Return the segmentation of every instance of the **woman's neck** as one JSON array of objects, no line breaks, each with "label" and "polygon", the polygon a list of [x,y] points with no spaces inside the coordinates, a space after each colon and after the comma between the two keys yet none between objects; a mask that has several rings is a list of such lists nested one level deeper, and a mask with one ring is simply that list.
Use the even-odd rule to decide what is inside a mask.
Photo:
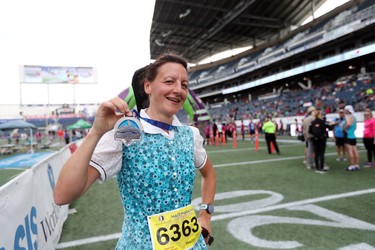
[{"label": "woman's neck", "polygon": [[145,111],[150,118],[157,121],[163,122],[168,124],[172,124],[173,118],[173,116],[171,117],[166,116],[159,112],[157,112],[151,108],[149,108],[145,110]]}]

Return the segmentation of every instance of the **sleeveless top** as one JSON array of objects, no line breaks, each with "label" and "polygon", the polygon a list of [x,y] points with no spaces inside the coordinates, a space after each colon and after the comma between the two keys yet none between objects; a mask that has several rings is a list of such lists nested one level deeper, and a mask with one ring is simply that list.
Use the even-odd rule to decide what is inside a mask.
[{"label": "sleeveless top", "polygon": [[[142,140],[127,147],[123,145],[123,156],[122,167],[117,176],[118,184],[124,209],[124,219],[122,229],[122,235],[117,244],[116,249],[123,250],[152,249],[152,243],[147,220],[147,216],[163,212],[177,209],[191,204],[192,194],[196,169],[194,163],[194,150],[193,131],[187,126],[178,126],[174,128],[176,133],[173,138],[169,139],[159,134],[150,134],[142,132]],[[207,249],[203,237],[201,237],[192,249]]]},{"label": "sleeveless top", "polygon": [[347,133],[347,138],[350,139],[356,139],[355,133],[354,133],[356,129],[356,119],[353,115],[352,118],[353,116],[353,121],[352,125],[348,127],[346,131]]}]

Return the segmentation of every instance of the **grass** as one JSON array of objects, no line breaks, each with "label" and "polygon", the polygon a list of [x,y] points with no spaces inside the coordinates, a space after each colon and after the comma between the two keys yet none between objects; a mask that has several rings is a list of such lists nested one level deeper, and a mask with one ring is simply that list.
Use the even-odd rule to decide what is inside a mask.
[{"label": "grass", "polygon": [[[276,192],[284,196],[282,203],[292,202],[372,188],[375,174],[374,169],[362,169],[356,172],[345,171],[346,162],[336,162],[335,150],[333,146],[328,147],[326,160],[331,169],[328,175],[318,175],[302,166],[304,144],[280,144],[282,155],[268,155],[263,143],[260,144],[261,148],[258,152],[254,151],[254,146],[247,141],[239,141],[235,150],[230,143],[225,147],[208,146],[207,150],[212,163],[223,167],[216,168],[217,176],[217,193],[229,192],[239,190],[266,190]],[[76,201],[73,205],[79,212],[75,215],[70,217],[65,225],[61,242],[71,241],[88,237],[111,234],[120,232],[122,220],[122,210],[115,180],[112,180],[102,186],[97,184],[83,197]],[[259,237],[275,241],[295,240],[304,245],[301,249],[334,249],[355,243],[360,239],[370,245],[375,245],[375,240],[371,238],[372,231],[349,229],[340,229],[323,226],[310,226],[295,224],[275,224],[256,227],[253,233]],[[374,199],[372,194],[317,203],[318,206],[362,220],[374,224],[375,216],[369,212]],[[216,239],[214,245],[209,249],[258,249],[258,247],[250,245],[235,238],[227,229],[228,224],[235,218],[213,221],[213,228]],[[308,212],[294,211],[282,209],[261,214],[271,216],[291,216],[296,218],[322,220],[320,216]],[[263,199],[265,195],[254,195],[215,201],[216,207],[232,204]],[[110,241],[69,248],[71,249],[113,249],[117,240]],[[194,197],[200,197],[200,182],[198,176],[194,193]],[[264,163],[251,164],[253,161],[269,161]],[[236,163],[240,164],[232,166],[222,166],[224,164]],[[79,226],[81,230],[71,230],[74,225]],[[100,197],[101,192],[107,193],[107,197]],[[89,232],[85,232],[84,228],[90,228]],[[283,160],[289,157],[296,157],[289,160]],[[317,238],[321,241],[317,246]],[[90,216],[88,211],[94,211]],[[248,161],[250,164],[241,164]],[[96,219],[90,221],[90,217]],[[342,239],[339,243],[336,239]],[[360,156],[364,157],[363,151]],[[88,224],[83,228],[84,223]]]},{"label": "grass", "polygon": [[[307,202],[304,207],[294,206],[277,209],[277,205],[284,204],[374,188],[375,170],[367,167],[355,172],[346,171],[347,162],[336,161],[335,146],[327,146],[326,161],[330,168],[329,173],[324,175],[317,174],[312,170],[307,170],[302,163],[304,159],[304,143],[284,143],[279,141],[280,155],[268,155],[264,142],[260,141],[260,150],[256,152],[253,144],[248,141],[239,140],[236,148],[229,142],[225,147],[219,146],[210,146],[206,147],[209,156],[215,167],[217,175],[217,194],[226,193],[242,190],[248,190],[252,191],[261,190],[270,191],[281,195],[283,199],[275,204],[271,204],[262,208],[275,208],[268,211],[253,207],[246,208],[246,203],[269,198],[268,194],[251,194],[237,197],[231,196],[225,199],[216,199],[215,204],[217,209],[230,205],[238,205],[238,211],[218,212],[213,216],[212,226],[215,242],[210,248],[214,250],[233,249],[264,249],[250,240],[257,236],[260,240],[275,242],[295,241],[302,245],[297,249],[336,249],[355,244],[363,243],[375,247],[375,240],[373,236],[375,229],[375,214],[373,210],[375,199],[374,193],[317,201],[313,203]],[[109,235],[121,232],[123,212],[115,178],[103,184],[95,183],[87,193],[69,206],[77,210],[76,214],[70,215],[64,226],[60,242],[67,242],[101,236]],[[66,248],[71,250],[76,249],[114,249],[117,239]],[[200,197],[200,178],[198,174],[193,197]],[[9,171],[8,177],[0,170],[0,181],[11,176],[17,173]],[[359,147],[361,158],[361,162],[365,162],[365,153],[363,147]],[[270,223],[260,224],[250,230],[251,223],[259,223],[270,219]],[[231,233],[230,227],[235,228],[235,233]],[[242,215],[238,212],[249,212]]]}]

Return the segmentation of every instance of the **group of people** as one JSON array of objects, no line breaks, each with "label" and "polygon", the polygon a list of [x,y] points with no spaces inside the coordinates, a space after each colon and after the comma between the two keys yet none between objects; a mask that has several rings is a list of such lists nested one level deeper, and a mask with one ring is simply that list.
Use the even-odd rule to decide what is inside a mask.
[{"label": "group of people", "polygon": [[233,133],[236,128],[236,126],[234,122],[226,123],[227,122],[218,121],[214,120],[211,124],[211,122],[207,121],[204,129],[204,133],[201,133],[202,135],[204,134],[205,138],[204,145],[212,145],[216,143],[216,139],[219,142],[227,141],[229,137],[233,137]]},{"label": "group of people", "polygon": [[[351,105],[344,105],[339,107],[338,111],[339,117],[334,122],[327,122],[324,117],[321,109],[310,106],[307,110],[307,115],[304,119],[302,124],[303,134],[306,142],[305,159],[305,164],[308,169],[315,167],[317,173],[326,173],[329,168],[325,163],[325,157],[324,157],[329,130],[333,130],[333,139],[335,142],[337,150],[337,161],[347,161],[348,156],[349,165],[345,169],[349,171],[355,171],[360,169],[360,159],[357,147],[357,139],[355,133],[357,126],[357,121],[354,115],[355,111]],[[375,167],[373,160],[375,160],[375,120],[370,109],[366,109],[364,113],[364,125],[363,142],[367,152],[367,161],[364,165],[364,167]]]}]

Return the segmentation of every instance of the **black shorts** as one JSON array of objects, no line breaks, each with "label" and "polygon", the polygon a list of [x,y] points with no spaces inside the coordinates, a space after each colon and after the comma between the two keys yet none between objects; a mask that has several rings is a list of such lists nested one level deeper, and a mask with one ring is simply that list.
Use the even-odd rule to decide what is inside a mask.
[{"label": "black shorts", "polygon": [[348,144],[354,146],[356,145],[356,139],[352,139],[346,138],[345,143],[346,144]]},{"label": "black shorts", "polygon": [[346,138],[335,138],[335,145],[338,146],[344,146],[346,140],[344,139]]},{"label": "black shorts", "polygon": [[255,130],[250,130],[250,134],[252,135],[255,134]]}]

